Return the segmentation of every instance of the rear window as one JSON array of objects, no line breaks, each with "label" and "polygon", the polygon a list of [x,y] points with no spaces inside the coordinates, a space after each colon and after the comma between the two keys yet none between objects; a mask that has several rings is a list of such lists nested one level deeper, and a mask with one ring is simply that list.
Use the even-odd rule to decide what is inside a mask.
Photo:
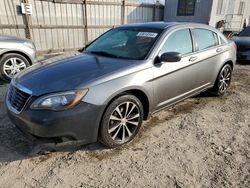
[{"label": "rear window", "polygon": [[215,46],[217,46],[219,43],[217,34],[209,30],[205,29],[194,29],[195,34],[199,50],[201,50],[209,48]]}]

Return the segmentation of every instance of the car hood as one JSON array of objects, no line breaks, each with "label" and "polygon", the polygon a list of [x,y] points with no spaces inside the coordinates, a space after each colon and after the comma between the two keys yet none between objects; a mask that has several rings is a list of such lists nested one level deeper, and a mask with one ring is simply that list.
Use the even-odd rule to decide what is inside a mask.
[{"label": "car hood", "polygon": [[85,88],[89,86],[98,80],[100,84],[100,80],[115,73],[119,71],[119,74],[122,70],[126,70],[135,65],[138,64],[138,61],[134,61],[121,59],[110,58],[104,57],[85,54],[81,54],[76,56],[64,59],[56,62],[46,63],[39,63],[31,67],[20,73],[12,80],[12,84],[21,86],[31,91],[33,96],[39,96],[43,94],[63,91],[67,91],[81,88]]},{"label": "car hood", "polygon": [[4,35],[0,35],[0,42],[30,42],[30,40],[28,39],[21,38],[13,36]]},{"label": "car hood", "polygon": [[232,40],[238,45],[245,45],[250,46],[250,37],[233,37]]}]

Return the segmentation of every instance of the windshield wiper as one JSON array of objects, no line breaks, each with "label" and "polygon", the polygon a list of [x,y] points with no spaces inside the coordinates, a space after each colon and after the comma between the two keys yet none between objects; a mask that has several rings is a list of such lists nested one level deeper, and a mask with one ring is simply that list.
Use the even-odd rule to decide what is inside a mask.
[{"label": "windshield wiper", "polygon": [[94,54],[108,57],[121,58],[119,56],[112,54],[109,53],[104,51],[86,51],[92,54]]}]

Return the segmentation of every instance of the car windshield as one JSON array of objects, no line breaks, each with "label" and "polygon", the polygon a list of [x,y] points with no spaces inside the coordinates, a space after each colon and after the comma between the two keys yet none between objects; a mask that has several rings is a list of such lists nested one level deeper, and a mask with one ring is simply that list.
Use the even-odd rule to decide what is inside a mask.
[{"label": "car windshield", "polygon": [[97,39],[91,44],[86,48],[85,52],[98,55],[116,58],[130,59],[135,60],[141,60],[145,59],[154,44],[159,36],[163,30],[152,29],[132,28],[120,28],[118,29],[114,29],[106,33]]},{"label": "car windshield", "polygon": [[243,37],[250,37],[250,26],[246,28],[238,34],[240,35],[238,36]]}]

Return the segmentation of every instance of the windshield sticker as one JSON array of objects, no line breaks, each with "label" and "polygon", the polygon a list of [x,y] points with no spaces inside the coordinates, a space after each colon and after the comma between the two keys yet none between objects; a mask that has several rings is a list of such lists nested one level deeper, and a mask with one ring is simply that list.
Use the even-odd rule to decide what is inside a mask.
[{"label": "windshield sticker", "polygon": [[147,32],[140,32],[136,35],[140,37],[144,37],[155,38],[158,34],[157,33]]}]

